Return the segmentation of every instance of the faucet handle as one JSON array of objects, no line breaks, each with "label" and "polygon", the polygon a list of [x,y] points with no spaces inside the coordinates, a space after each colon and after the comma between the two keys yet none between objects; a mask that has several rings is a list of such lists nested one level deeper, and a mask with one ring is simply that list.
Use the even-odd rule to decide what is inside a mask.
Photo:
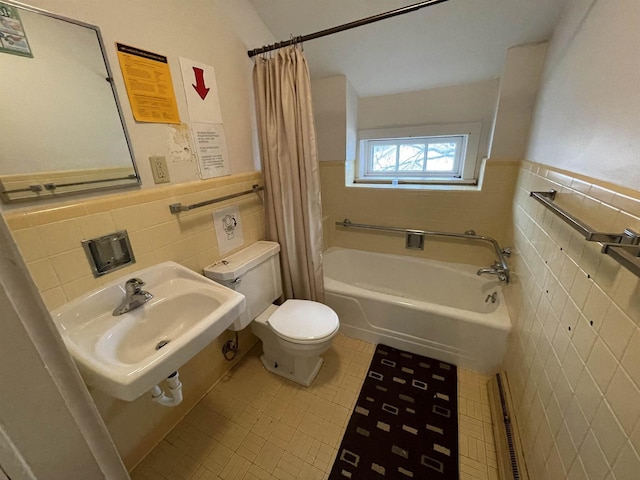
[{"label": "faucet handle", "polygon": [[141,288],[141,287],[145,285],[145,282],[138,278],[130,278],[125,284],[125,289],[127,293],[136,293],[140,292]]}]

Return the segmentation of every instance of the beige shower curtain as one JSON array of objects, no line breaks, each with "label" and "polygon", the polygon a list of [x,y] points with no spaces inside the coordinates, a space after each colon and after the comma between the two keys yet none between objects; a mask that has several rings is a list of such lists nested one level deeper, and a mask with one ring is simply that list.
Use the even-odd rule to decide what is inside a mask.
[{"label": "beige shower curtain", "polygon": [[260,151],[265,182],[266,233],[268,239],[280,242],[284,293],[286,298],[293,298],[323,301],[324,295],[322,264],[322,220],[319,170],[308,66],[301,48],[295,46],[281,49],[268,57],[257,57],[253,72],[257,114]]}]

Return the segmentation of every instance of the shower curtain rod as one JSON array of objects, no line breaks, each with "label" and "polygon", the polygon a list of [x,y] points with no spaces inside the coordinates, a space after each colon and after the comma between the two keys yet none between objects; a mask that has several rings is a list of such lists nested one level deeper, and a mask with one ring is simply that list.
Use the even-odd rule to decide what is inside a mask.
[{"label": "shower curtain rod", "polygon": [[247,53],[250,58],[263,53],[285,47],[291,45],[304,42],[365,25],[396,16],[416,11],[423,8],[446,2],[447,0],[428,0],[422,2],[393,10],[341,25],[306,35],[295,37],[289,40],[275,43],[275,44],[264,46],[260,48],[249,50]]}]

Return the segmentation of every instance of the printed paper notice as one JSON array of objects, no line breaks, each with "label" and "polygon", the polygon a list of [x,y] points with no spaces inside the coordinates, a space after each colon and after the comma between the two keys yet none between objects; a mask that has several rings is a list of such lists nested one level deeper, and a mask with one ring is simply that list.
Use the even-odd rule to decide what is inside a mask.
[{"label": "printed paper notice", "polygon": [[222,124],[192,124],[192,133],[198,159],[201,176],[202,179],[229,175],[229,168],[224,130]]},{"label": "printed paper notice", "polygon": [[242,223],[241,223],[239,207],[237,205],[218,210],[213,212],[214,227],[218,245],[218,250],[221,255],[225,255],[228,252],[242,246],[244,242],[243,238]]},{"label": "printed paper notice", "polygon": [[0,53],[6,53],[28,57],[33,57],[18,10],[16,7],[2,3],[0,3]]},{"label": "printed paper notice", "polygon": [[142,122],[179,124],[180,120],[168,61],[165,56],[121,44],[116,42],[118,57],[129,99],[135,120]]}]

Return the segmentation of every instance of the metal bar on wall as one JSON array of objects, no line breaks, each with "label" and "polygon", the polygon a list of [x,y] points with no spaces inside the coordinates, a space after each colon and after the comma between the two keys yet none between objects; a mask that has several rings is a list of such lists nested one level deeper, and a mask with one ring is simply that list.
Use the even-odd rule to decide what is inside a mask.
[{"label": "metal bar on wall", "polygon": [[623,266],[640,278],[640,234],[637,233],[630,229],[626,229],[621,233],[613,233],[599,232],[588,225],[556,204],[554,202],[557,192],[554,190],[546,191],[530,192],[530,196],[539,202],[577,231],[588,241],[603,243],[602,253],[607,254]]},{"label": "metal bar on wall", "polygon": [[341,222],[335,222],[335,225],[344,227],[384,231],[418,235],[450,238],[476,240],[487,242],[492,244],[500,266],[507,276],[509,276],[509,268],[504,257],[508,256],[512,253],[509,248],[502,249],[498,243],[494,238],[486,236],[478,235],[472,230],[462,233],[431,231],[393,227],[365,224],[359,224],[351,222],[347,217]]},{"label": "metal bar on wall", "polygon": [[183,205],[179,203],[172,204],[169,206],[171,213],[177,213],[190,210],[212,204],[235,198],[264,190],[264,186],[254,185],[252,188],[253,189],[224,196],[190,205]]}]

